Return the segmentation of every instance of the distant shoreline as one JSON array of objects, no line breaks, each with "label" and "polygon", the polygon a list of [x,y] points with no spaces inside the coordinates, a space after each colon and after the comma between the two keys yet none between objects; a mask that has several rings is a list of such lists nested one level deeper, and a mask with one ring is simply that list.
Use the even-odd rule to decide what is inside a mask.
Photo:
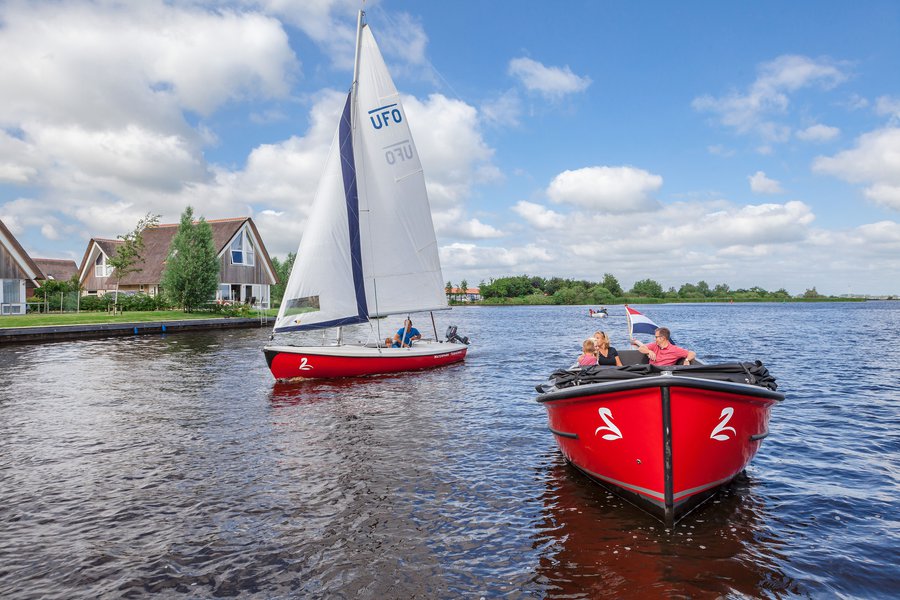
[{"label": "distant shoreline", "polygon": [[454,307],[461,306],[567,306],[591,308],[603,306],[641,305],[654,304],[737,304],[760,303],[772,304],[793,303],[854,303],[878,301],[896,301],[900,298],[805,298],[769,299],[678,299],[636,298],[622,299],[607,303],[581,304],[556,304],[552,302],[552,297],[547,297],[548,302],[530,302],[523,298],[491,299],[487,301],[460,302],[452,301],[449,305]]}]

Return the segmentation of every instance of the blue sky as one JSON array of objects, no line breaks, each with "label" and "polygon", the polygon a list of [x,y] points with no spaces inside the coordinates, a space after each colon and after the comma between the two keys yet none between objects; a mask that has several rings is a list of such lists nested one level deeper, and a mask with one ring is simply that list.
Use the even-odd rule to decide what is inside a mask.
[{"label": "blue sky", "polygon": [[[425,170],[445,278],[474,284],[492,277],[521,274],[597,279],[613,273],[625,287],[648,276],[668,287],[696,281],[801,292],[900,294],[900,4],[893,2],[559,2],[406,2],[386,0],[366,3],[367,18],[401,92]],[[272,255],[296,250],[350,76],[358,2],[319,0],[21,2],[7,0],[0,9],[0,217],[33,256],[81,259],[89,237],[112,237],[127,232],[149,211],[173,223],[188,204],[208,219],[252,215]]]}]

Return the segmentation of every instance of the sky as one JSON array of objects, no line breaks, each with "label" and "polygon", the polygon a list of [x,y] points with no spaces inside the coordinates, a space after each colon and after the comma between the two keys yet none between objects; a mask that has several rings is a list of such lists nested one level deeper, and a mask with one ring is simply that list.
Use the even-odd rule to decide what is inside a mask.
[{"label": "sky", "polygon": [[[667,288],[700,281],[773,291],[900,295],[900,4],[894,1],[616,2],[473,1],[427,2],[380,0],[365,3],[366,17],[400,92],[425,173],[445,280],[473,285],[498,277],[522,274],[596,280],[611,272],[627,290],[637,280],[652,278]],[[0,1],[0,218],[33,257],[81,260],[89,238],[125,235],[148,213],[159,214],[163,223],[175,223],[187,205],[206,219],[252,216],[270,254],[282,258],[299,246],[324,159],[351,79],[358,0]]]}]

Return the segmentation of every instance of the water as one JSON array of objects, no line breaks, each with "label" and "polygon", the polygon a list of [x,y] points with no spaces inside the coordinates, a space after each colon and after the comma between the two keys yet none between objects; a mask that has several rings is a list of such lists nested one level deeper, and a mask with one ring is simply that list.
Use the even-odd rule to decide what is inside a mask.
[{"label": "water", "polygon": [[438,317],[453,322],[475,342],[465,363],[429,372],[334,382],[274,383],[260,351],[268,331],[245,330],[0,347],[0,595],[4,598],[134,598],[160,593],[169,597],[326,598],[887,597],[900,589],[900,380],[894,346],[900,327],[900,303],[859,304],[660,305],[644,311],[707,362],[762,358],[788,398],[773,410],[770,433],[744,477],[670,531],[585,478],[562,460],[533,389],[554,368],[568,365],[580,353],[580,341],[600,326],[624,348],[623,308],[613,306],[609,320],[589,319],[586,307],[469,307]]}]

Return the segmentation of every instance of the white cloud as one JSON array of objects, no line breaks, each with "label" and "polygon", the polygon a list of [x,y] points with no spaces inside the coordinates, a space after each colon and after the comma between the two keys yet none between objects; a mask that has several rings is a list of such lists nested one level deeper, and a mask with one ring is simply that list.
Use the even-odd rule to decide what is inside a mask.
[{"label": "white cloud", "polygon": [[890,185],[882,183],[878,183],[868,187],[864,191],[864,195],[877,204],[889,208],[900,211],[900,185]]},{"label": "white cloud", "polygon": [[515,90],[509,90],[503,94],[484,103],[481,108],[481,116],[488,123],[496,126],[505,127],[517,127],[520,123],[520,118],[522,111],[521,99]]},{"label": "white cloud", "polygon": [[769,142],[786,141],[790,128],[769,120],[771,116],[784,114],[788,110],[790,103],[789,93],[815,85],[828,89],[846,80],[845,66],[828,59],[813,59],[804,56],[784,55],[759,66],[757,79],[752,83],[746,92],[734,92],[722,97],[706,95],[694,99],[692,106],[699,111],[710,112],[718,116],[721,123],[743,134],[753,132]]},{"label": "white cloud", "polygon": [[852,183],[869,183],[864,192],[867,198],[885,207],[900,210],[900,128],[889,127],[864,134],[857,139],[855,147],[830,157],[819,156],[815,159],[812,167],[814,172],[832,175]]},{"label": "white cloud", "polygon": [[524,219],[532,226],[539,230],[554,229],[559,229],[564,227],[564,219],[563,215],[538,204],[526,201],[520,201],[512,207],[513,211]]},{"label": "white cloud", "polygon": [[484,140],[480,130],[478,114],[475,108],[460,100],[451,99],[439,94],[433,94],[424,100],[409,96],[403,96],[403,103],[423,166],[436,229],[441,233],[470,235],[472,230],[457,232],[458,224],[465,221],[460,210],[471,194],[474,183],[496,180],[500,175],[495,166],[491,163],[494,151]]},{"label": "white cloud", "polygon": [[721,145],[711,145],[707,147],[707,151],[711,154],[718,156],[727,157],[731,157],[735,155],[735,151],[733,149],[727,148]]},{"label": "white cloud", "polygon": [[[785,286],[797,292],[817,284],[824,290],[821,280],[808,276],[811,260],[825,271],[834,247],[816,245],[822,232],[813,228],[815,217],[809,205],[798,201],[740,206],[724,200],[679,202],[662,206],[650,217],[645,213],[598,214],[587,212],[566,217],[564,228],[540,228],[540,221],[532,224],[533,233],[523,232],[522,237],[536,241],[527,247],[489,247],[473,244],[454,244],[443,247],[441,253],[445,276],[455,280],[465,276],[469,281],[521,274],[597,279],[591,273],[613,272],[623,284],[650,277],[661,282],[666,287],[704,279],[710,283],[723,282],[735,287],[762,286],[772,290]],[[890,258],[892,227],[883,226],[877,230],[885,240],[878,245],[879,251],[854,246],[854,254],[858,253],[895,272],[898,260]],[[533,203],[518,202],[511,210],[517,214],[541,214],[541,207]],[[861,239],[862,232],[854,232],[853,239]],[[535,253],[538,248],[549,249],[543,254]]]},{"label": "white cloud", "polygon": [[751,189],[754,193],[765,194],[778,194],[783,193],[783,189],[778,181],[771,179],[762,171],[757,171],[756,173],[748,177]]},{"label": "white cloud", "polygon": [[442,265],[449,270],[472,269],[491,271],[510,269],[533,269],[535,265],[550,262],[554,258],[546,249],[533,244],[529,244],[525,246],[510,248],[480,246],[466,243],[454,243],[440,248],[440,253]]},{"label": "white cloud", "polygon": [[801,140],[805,141],[820,142],[829,141],[836,138],[840,135],[840,128],[817,124],[796,132],[796,137]]},{"label": "white cloud", "polygon": [[511,59],[508,70],[509,74],[518,79],[528,90],[537,92],[547,97],[557,99],[569,94],[584,91],[591,83],[590,78],[575,75],[568,66],[562,67],[548,67],[527,57]]},{"label": "white cloud", "polygon": [[458,236],[470,239],[487,239],[503,237],[505,233],[488,224],[483,223],[476,218],[464,222],[461,227],[456,230]]},{"label": "white cloud", "polygon": [[892,120],[896,120],[900,119],[900,98],[896,98],[888,96],[881,96],[876,99],[875,111],[878,115],[890,117]]},{"label": "white cloud", "polygon": [[562,172],[553,179],[547,189],[547,195],[555,203],[571,204],[589,209],[612,213],[620,213],[653,210],[659,205],[650,195],[659,190],[663,182],[662,177],[634,167],[626,166],[617,167],[597,166]]}]

